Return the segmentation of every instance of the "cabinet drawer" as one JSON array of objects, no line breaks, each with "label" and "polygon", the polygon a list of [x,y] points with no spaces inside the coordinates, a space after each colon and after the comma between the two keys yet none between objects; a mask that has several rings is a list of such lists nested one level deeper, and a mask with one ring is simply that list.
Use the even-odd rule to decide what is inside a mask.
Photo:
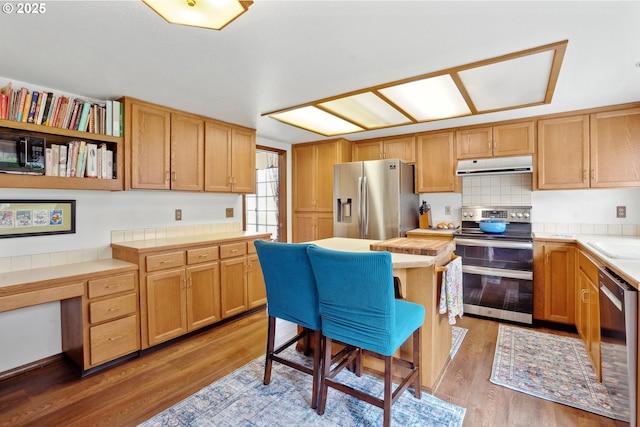
[{"label": "cabinet drawer", "polygon": [[187,250],[187,264],[194,264],[206,262],[216,260],[218,259],[218,247],[216,246],[203,248]]},{"label": "cabinet drawer", "polygon": [[224,259],[239,256],[245,255],[247,251],[247,245],[245,241],[240,243],[236,243],[223,245],[220,246],[220,258]]},{"label": "cabinet drawer", "polygon": [[151,255],[146,257],[146,271],[148,272],[170,268],[184,266],[185,264],[185,258],[184,251],[178,251],[180,252],[175,252],[156,255]]},{"label": "cabinet drawer", "polygon": [[579,256],[579,268],[584,271],[587,276],[594,283],[598,283],[598,269],[596,264],[582,251],[580,251]]},{"label": "cabinet drawer", "polygon": [[137,321],[137,315],[127,317],[90,328],[90,359],[93,366],[139,350],[139,345]]},{"label": "cabinet drawer", "polygon": [[135,272],[101,279],[89,280],[88,283],[88,298],[94,298],[114,294],[126,291],[130,291],[135,289]]},{"label": "cabinet drawer", "polygon": [[89,304],[90,323],[96,323],[120,317],[131,314],[135,314],[137,310],[137,294],[135,293],[128,294]]},{"label": "cabinet drawer", "polygon": [[247,242],[247,253],[249,254],[253,254],[257,252],[255,248],[254,241],[250,241],[252,242]]}]

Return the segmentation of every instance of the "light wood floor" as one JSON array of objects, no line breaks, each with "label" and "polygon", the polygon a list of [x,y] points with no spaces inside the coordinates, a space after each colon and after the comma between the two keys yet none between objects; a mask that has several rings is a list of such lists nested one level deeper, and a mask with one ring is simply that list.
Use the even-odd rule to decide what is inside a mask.
[{"label": "light wood floor", "polygon": [[[84,379],[79,379],[63,360],[44,367],[0,382],[0,426],[134,426],[264,353],[267,321],[266,315],[261,311],[223,326],[215,328]],[[463,427],[490,426],[564,426],[622,427],[626,424],[589,413],[539,399],[492,384],[489,380],[497,336],[498,322],[466,317],[457,324],[470,330],[435,394],[439,398],[467,408]],[[293,332],[294,328],[291,324],[281,324],[281,334]]]}]

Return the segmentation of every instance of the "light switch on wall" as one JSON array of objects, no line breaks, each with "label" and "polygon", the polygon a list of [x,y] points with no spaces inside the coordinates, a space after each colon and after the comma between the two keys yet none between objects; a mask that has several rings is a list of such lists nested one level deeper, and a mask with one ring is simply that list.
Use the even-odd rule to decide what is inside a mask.
[{"label": "light switch on wall", "polygon": [[617,206],[616,209],[616,214],[617,218],[626,218],[626,206]]},{"label": "light switch on wall", "polygon": [[234,215],[234,209],[232,208],[226,208],[226,217],[228,218],[232,218]]}]

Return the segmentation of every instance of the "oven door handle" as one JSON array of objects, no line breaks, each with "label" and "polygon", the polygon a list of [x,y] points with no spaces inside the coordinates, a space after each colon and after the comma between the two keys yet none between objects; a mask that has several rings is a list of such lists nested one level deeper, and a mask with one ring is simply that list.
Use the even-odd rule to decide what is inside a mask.
[{"label": "oven door handle", "polygon": [[533,280],[533,272],[529,271],[513,270],[502,269],[492,268],[473,266],[463,265],[462,269],[463,273],[501,277],[518,279],[527,280]]},{"label": "oven door handle", "polygon": [[466,246],[491,247],[499,248],[514,249],[532,249],[534,243],[530,242],[498,241],[499,240],[485,239],[476,239],[454,238],[455,245]]}]

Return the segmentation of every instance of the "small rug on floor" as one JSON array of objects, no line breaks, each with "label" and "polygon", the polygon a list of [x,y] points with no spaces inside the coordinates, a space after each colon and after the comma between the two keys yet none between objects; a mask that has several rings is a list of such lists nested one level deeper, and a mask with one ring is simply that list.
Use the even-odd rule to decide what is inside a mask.
[{"label": "small rug on floor", "polygon": [[503,324],[499,326],[498,336],[490,381],[495,384],[551,401],[615,419],[628,420],[629,414],[617,414],[613,412],[611,399],[605,386],[598,381],[596,372],[590,360],[583,342],[579,338],[566,337]]},{"label": "small rug on floor", "polygon": [[464,339],[468,331],[468,329],[456,326],[452,326],[452,344],[450,352],[450,358],[453,359]]},{"label": "small rug on floor", "polygon": [[[330,388],[328,392],[326,411],[321,417],[310,407],[311,389],[311,376],[277,363],[273,364],[271,382],[268,386],[263,385],[264,360],[262,356],[155,416],[139,425],[143,427],[170,426],[269,426],[382,426],[383,413],[381,409]],[[420,400],[415,399],[412,390],[406,390],[392,407],[392,426],[403,426],[457,427],[462,425],[466,409],[443,401],[425,392]],[[345,369],[337,378],[357,388],[375,392],[382,396],[383,384],[380,379],[364,374],[359,378]],[[310,362],[310,360],[291,348],[282,353],[287,357],[295,357]]]}]

